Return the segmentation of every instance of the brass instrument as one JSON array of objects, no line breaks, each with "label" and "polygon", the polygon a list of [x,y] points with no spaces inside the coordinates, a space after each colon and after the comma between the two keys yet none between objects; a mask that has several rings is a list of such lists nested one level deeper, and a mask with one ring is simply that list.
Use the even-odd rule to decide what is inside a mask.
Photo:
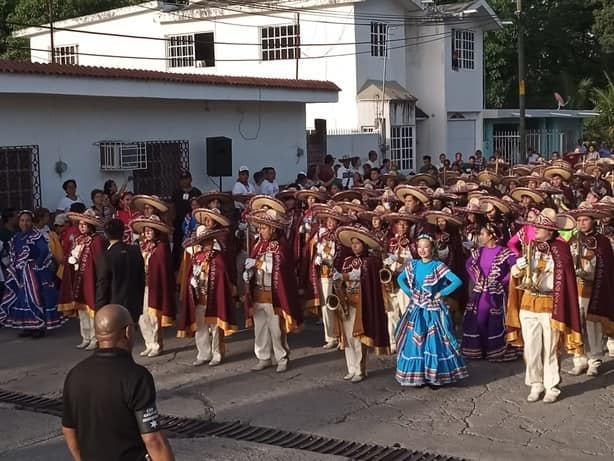
[{"label": "brass instrument", "polygon": [[386,268],[382,268],[379,272],[379,279],[385,291],[390,293],[396,291],[394,275],[390,269]]},{"label": "brass instrument", "polygon": [[349,319],[349,307],[347,294],[345,289],[343,280],[333,280],[333,288],[336,293],[330,294],[326,299],[326,307],[331,311],[336,311],[341,308],[343,319]]},{"label": "brass instrument", "polygon": [[520,290],[529,290],[532,292],[537,292],[537,287],[533,282],[532,259],[534,251],[534,241],[529,241],[529,244],[523,244],[522,249],[522,253],[527,262],[527,266],[525,269],[525,274],[521,283],[516,288]]},{"label": "brass instrument", "polygon": [[579,279],[584,279],[588,276],[587,272],[583,269],[582,258],[582,253],[583,247],[581,237],[579,233],[576,237],[576,242],[577,252],[575,256],[575,262],[574,260],[575,267],[575,271],[576,277],[581,278]]}]

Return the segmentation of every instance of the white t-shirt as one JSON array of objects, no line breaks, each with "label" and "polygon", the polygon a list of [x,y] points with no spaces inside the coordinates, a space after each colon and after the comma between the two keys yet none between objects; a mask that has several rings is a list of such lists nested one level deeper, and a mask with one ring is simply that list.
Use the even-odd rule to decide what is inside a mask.
[{"label": "white t-shirt", "polygon": [[342,187],[348,189],[353,187],[354,183],[354,176],[355,170],[351,167],[346,169],[342,164],[337,171],[337,178],[342,181]]},{"label": "white t-shirt", "polygon": [[373,161],[367,160],[367,161],[363,163],[366,165],[370,165],[372,169],[373,168],[378,168],[378,164],[377,161]]},{"label": "white t-shirt", "polygon": [[[255,189],[253,185],[249,181],[247,185],[246,185],[239,181],[234,184],[232,191],[232,195],[239,195],[244,194],[255,193]],[[235,201],[235,207],[239,209],[243,209],[245,207],[243,203]]]},{"label": "white t-shirt", "polygon": [[265,179],[262,183],[260,187],[260,192],[265,195],[273,197],[279,193],[279,186],[276,181],[270,182],[269,181]]},{"label": "white t-shirt", "polygon": [[71,211],[70,210],[70,208],[72,204],[77,203],[83,203],[83,202],[78,195],[76,199],[77,200],[73,200],[68,197],[68,196],[64,196],[60,201],[57,207],[57,210],[61,210],[65,212]]}]

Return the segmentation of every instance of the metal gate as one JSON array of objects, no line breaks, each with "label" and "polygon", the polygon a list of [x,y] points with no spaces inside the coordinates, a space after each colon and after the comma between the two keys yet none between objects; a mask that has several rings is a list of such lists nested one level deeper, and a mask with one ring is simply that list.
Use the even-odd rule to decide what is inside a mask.
[{"label": "metal gate", "polygon": [[0,146],[0,208],[13,207],[19,209],[33,209],[41,206],[41,188],[40,179],[39,146],[35,145],[27,146]]},{"label": "metal gate", "polygon": [[170,140],[168,141],[146,141],[147,169],[134,171],[134,191],[138,194],[143,194],[156,195],[165,200],[169,200],[173,192],[178,186],[178,181],[181,171],[185,170],[189,170],[189,142],[185,140],[177,141]]},{"label": "metal gate", "polygon": [[[528,130],[526,136],[527,148],[532,148],[543,155],[544,157],[548,157],[552,152],[556,151],[564,154],[567,150],[567,141],[568,135],[566,132],[557,130]],[[519,146],[519,135],[518,130],[506,130],[504,131],[493,131],[493,152],[497,151],[501,152],[504,158],[514,164],[520,163]]]}]

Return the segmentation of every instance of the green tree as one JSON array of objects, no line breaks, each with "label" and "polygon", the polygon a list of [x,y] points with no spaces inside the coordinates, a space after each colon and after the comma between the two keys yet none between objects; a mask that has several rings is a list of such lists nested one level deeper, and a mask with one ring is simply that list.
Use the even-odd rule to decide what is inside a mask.
[{"label": "green tree", "polygon": [[605,74],[606,84],[603,88],[594,89],[592,95],[591,100],[595,106],[595,110],[601,114],[597,117],[589,120],[585,123],[586,134],[585,138],[607,141],[609,146],[614,146],[614,82],[608,74]]}]

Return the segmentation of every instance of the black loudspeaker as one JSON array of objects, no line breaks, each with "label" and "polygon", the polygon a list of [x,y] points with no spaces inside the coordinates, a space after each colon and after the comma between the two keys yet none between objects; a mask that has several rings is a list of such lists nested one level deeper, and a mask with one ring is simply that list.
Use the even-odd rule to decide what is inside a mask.
[{"label": "black loudspeaker", "polygon": [[212,137],[206,139],[207,163],[207,175],[211,177],[228,177],[233,176],[232,163],[232,139],[225,137]]}]

